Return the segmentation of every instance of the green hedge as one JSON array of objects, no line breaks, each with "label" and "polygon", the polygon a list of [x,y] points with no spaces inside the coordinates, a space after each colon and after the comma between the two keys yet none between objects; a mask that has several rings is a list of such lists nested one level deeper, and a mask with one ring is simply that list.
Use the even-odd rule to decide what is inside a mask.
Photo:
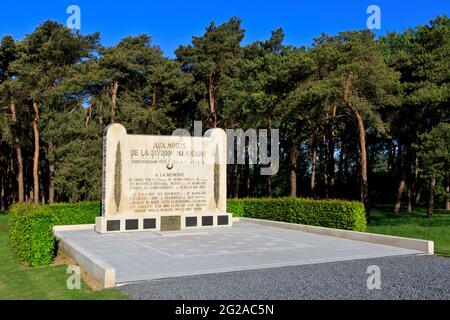
[{"label": "green hedge", "polygon": [[265,198],[263,199],[230,199],[227,203],[227,211],[237,216],[287,222],[357,231],[366,231],[366,226],[365,210],[363,204],[355,201],[339,200],[319,200],[304,198]]},{"label": "green hedge", "polygon": [[232,213],[234,217],[244,217],[244,203],[245,199],[227,199],[227,212]]},{"label": "green hedge", "polygon": [[87,224],[95,222],[95,217],[100,215],[100,204],[97,202],[83,202],[85,203],[69,204],[35,205],[23,204],[17,204],[12,206],[9,211],[8,218],[9,241],[16,250],[20,258],[32,266],[46,265],[52,262],[55,251],[55,243],[52,228],[56,225]]}]

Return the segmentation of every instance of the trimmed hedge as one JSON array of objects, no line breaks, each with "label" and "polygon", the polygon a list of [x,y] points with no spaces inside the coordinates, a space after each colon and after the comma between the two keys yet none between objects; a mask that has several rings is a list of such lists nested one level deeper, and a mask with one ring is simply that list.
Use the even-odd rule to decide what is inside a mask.
[{"label": "trimmed hedge", "polygon": [[227,199],[227,212],[232,213],[234,217],[243,217],[245,216],[244,207],[244,201],[247,199]]},{"label": "trimmed hedge", "polygon": [[[94,223],[96,217],[100,215],[100,202],[84,202],[73,204],[33,205],[25,204],[17,204],[12,206],[9,211],[8,219],[10,243],[16,250],[20,258],[32,266],[46,265],[52,262],[55,252],[55,244],[52,227],[56,225],[87,224]],[[267,199],[227,199],[227,211],[238,216],[288,222],[342,229],[360,231],[366,231],[366,223],[364,206],[359,202],[340,200],[319,200],[300,198],[279,198]]]},{"label": "trimmed hedge", "polygon": [[67,204],[37,205],[22,204],[15,204],[10,208],[8,216],[8,226],[9,240],[11,244],[16,250],[19,257],[30,265],[35,266],[45,265],[52,262],[55,252],[55,244],[52,227],[56,225],[87,224],[94,223],[96,216],[100,215],[100,204],[97,202],[83,202],[85,203]]},{"label": "trimmed hedge", "polygon": [[367,226],[364,207],[362,203],[354,201],[340,200],[319,200],[304,198],[266,198],[262,199],[230,199],[227,203],[227,211],[233,214],[233,216],[238,216],[302,224],[349,230],[358,231],[366,231]]}]

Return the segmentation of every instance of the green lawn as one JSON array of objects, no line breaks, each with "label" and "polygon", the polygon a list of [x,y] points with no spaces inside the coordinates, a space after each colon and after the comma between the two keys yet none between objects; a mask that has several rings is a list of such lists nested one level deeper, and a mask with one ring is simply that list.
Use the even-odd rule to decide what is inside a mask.
[{"label": "green lawn", "polygon": [[417,208],[410,214],[402,212],[397,215],[393,214],[391,205],[384,207],[379,207],[372,212],[373,219],[368,227],[368,232],[382,234],[392,235],[429,240],[433,240],[435,245],[435,254],[450,257],[450,212],[443,210],[436,210],[431,219],[426,218],[426,208]]},{"label": "green lawn", "polygon": [[127,297],[114,289],[110,289],[98,291],[92,291],[83,281],[80,289],[69,290],[66,286],[67,275],[66,270],[67,266],[64,265],[33,268],[24,267],[8,243],[7,232],[7,215],[0,213],[0,300],[5,299],[31,299],[35,300],[58,299],[64,300],[79,299],[87,300],[96,299],[126,299]]}]

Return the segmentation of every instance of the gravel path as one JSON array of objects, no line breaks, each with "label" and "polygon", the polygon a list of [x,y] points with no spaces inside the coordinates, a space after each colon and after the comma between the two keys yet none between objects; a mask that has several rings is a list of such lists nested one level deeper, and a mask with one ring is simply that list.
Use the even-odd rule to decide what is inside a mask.
[{"label": "gravel path", "polygon": [[[164,279],[130,284],[119,287],[120,290],[135,299],[188,299],[198,300],[209,299],[348,299],[450,299],[450,259],[436,256],[410,255],[369,259],[295,266],[224,273]],[[367,280],[370,275],[365,272],[370,265],[379,265],[381,272],[381,289],[368,290],[367,285]]]}]

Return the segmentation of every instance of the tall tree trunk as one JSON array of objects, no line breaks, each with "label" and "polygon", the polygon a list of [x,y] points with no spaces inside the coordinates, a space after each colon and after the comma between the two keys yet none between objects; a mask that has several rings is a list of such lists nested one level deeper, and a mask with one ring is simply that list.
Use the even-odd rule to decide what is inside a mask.
[{"label": "tall tree trunk", "polygon": [[15,138],[15,145],[17,161],[18,173],[17,171],[18,191],[18,202],[24,202],[24,184],[23,165],[23,161],[21,145],[21,141],[19,135],[19,131],[17,127],[17,120],[15,104],[14,100],[11,97],[10,103],[10,107],[12,122]]},{"label": "tall tree trunk", "polygon": [[213,121],[213,127],[216,128],[217,126],[217,116],[215,108],[215,96],[214,91],[213,76],[211,72],[208,76],[208,91],[209,99],[210,111]]},{"label": "tall tree trunk", "polygon": [[446,210],[450,210],[450,174],[448,174],[446,180],[445,193],[445,208]]},{"label": "tall tree trunk", "polygon": [[334,194],[335,174],[335,161],[334,157],[335,145],[335,133],[336,127],[335,123],[336,111],[337,107],[335,106],[334,106],[331,111],[331,123],[329,136],[328,147],[328,184],[329,192],[333,198]]},{"label": "tall tree trunk", "polygon": [[156,104],[157,99],[156,90],[156,85],[153,85],[152,96],[152,109]]},{"label": "tall tree trunk", "polygon": [[234,189],[233,198],[239,198],[240,179],[240,169],[238,164],[235,164],[235,174]]},{"label": "tall tree trunk", "polygon": [[345,148],[344,169],[343,182],[345,185],[350,180],[349,173],[349,169],[350,163],[348,145],[346,145]]},{"label": "tall tree trunk", "polygon": [[119,82],[117,80],[113,82],[111,90],[111,99],[112,103],[111,116],[111,123],[113,123],[115,122],[116,114],[117,96],[119,86]]},{"label": "tall tree trunk", "polygon": [[415,199],[415,204],[419,204],[421,199],[421,191],[420,189],[416,192]]},{"label": "tall tree trunk", "polygon": [[294,137],[291,142],[290,159],[290,185],[291,189],[290,196],[294,198],[297,197],[297,166],[299,154],[298,143],[299,142],[298,137]]},{"label": "tall tree trunk", "polygon": [[267,178],[268,195],[269,198],[273,197],[272,196],[272,175],[268,175]]},{"label": "tall tree trunk", "polygon": [[245,193],[247,198],[250,197],[250,166],[247,161],[245,165],[244,163],[244,175],[243,180],[245,189]]},{"label": "tall tree trunk", "polygon": [[[268,175],[267,177],[267,181],[268,197],[271,198],[272,196],[272,175]],[[268,128],[270,133],[272,134],[272,132],[273,126],[271,117],[269,117],[268,120]],[[269,142],[268,148],[272,149],[271,148],[271,140],[268,139],[268,144]]]},{"label": "tall tree trunk", "polygon": [[342,181],[343,170],[344,152],[343,143],[341,140],[339,152],[338,169],[338,179]]},{"label": "tall tree trunk", "polygon": [[408,187],[408,191],[407,195],[408,195],[407,203],[407,207],[406,211],[407,213],[411,213],[412,212],[412,208],[413,194],[412,183],[410,183],[410,185]]},{"label": "tall tree trunk", "polygon": [[356,178],[357,184],[359,187],[359,196],[361,200],[364,199],[364,194],[363,185],[361,182],[361,160],[360,162],[361,156],[361,152],[359,143],[358,142],[357,152],[359,161],[356,164],[355,168],[355,172],[357,172],[358,173]]},{"label": "tall tree trunk", "polygon": [[326,133],[325,128],[322,135],[321,153],[320,151],[321,156],[322,154],[320,165],[322,173],[323,171],[324,185],[324,190],[325,194],[324,195],[327,200],[329,198],[328,177],[328,149],[326,143]]},{"label": "tall tree trunk", "polygon": [[49,196],[48,200],[49,204],[53,204],[54,203],[55,191],[54,185],[55,167],[55,162],[53,152],[53,145],[51,142],[48,144],[49,162],[49,177],[48,196]]},{"label": "tall tree trunk", "polygon": [[[409,158],[410,160],[410,154],[408,151],[405,157],[404,164],[402,172],[396,195],[396,199],[393,212],[396,214],[398,214],[400,210],[401,204],[401,200],[404,190],[406,182],[407,175],[410,170],[410,163]],[[410,185],[409,188],[407,189],[410,189]]]},{"label": "tall tree trunk", "polygon": [[402,158],[403,150],[404,148],[402,143],[400,142],[398,142],[397,147],[393,150],[397,150],[395,152],[395,159],[392,172],[392,175],[395,177],[399,176],[399,172],[402,172],[403,167],[402,166]]},{"label": "tall tree trunk", "polygon": [[358,131],[358,136],[360,152],[360,166],[361,200],[364,204],[366,211],[366,217],[369,222],[370,219],[370,212],[369,193],[367,171],[367,163],[366,140],[364,122],[362,117],[358,110],[354,107],[349,99],[349,95],[351,86],[352,73],[351,75],[350,73],[346,80],[344,87],[344,100],[349,108],[352,110],[357,121]]},{"label": "tall tree trunk", "polygon": [[[346,181],[345,180],[344,172],[345,152],[345,128],[341,136],[340,146],[339,163],[338,173],[340,182],[341,185],[345,185]],[[340,193],[340,197],[342,194],[343,193]]]},{"label": "tall tree trunk", "polygon": [[435,188],[436,182],[436,178],[433,176],[431,179],[429,189],[429,197],[428,208],[427,217],[430,218],[431,218],[433,213],[434,199]]},{"label": "tall tree trunk", "polygon": [[246,179],[246,183],[247,197],[251,197],[252,196],[251,183],[251,174],[250,167],[251,166],[247,165],[248,170],[247,172]]},{"label": "tall tree trunk", "polygon": [[0,212],[1,212],[5,211],[6,207],[5,204],[5,200],[4,198],[6,185],[5,180],[6,180],[4,176],[0,173]]},{"label": "tall tree trunk", "polygon": [[313,135],[311,146],[311,179],[310,184],[312,196],[315,197],[316,195],[316,173],[317,157],[316,140]]},{"label": "tall tree trunk", "polygon": [[9,156],[10,159],[9,174],[7,174],[8,188],[5,188],[5,194],[4,196],[5,200],[5,204],[7,207],[9,203],[16,203],[17,201],[17,193],[12,191],[15,190],[15,165],[14,160],[12,156]]},{"label": "tall tree trunk", "polygon": [[34,201],[34,194],[33,189],[30,189],[29,194],[28,203],[33,203]]},{"label": "tall tree trunk", "polygon": [[417,190],[417,185],[419,181],[419,159],[416,154],[414,161],[414,170],[413,181],[411,185],[412,190],[412,194],[411,196],[414,200],[414,204],[417,204],[420,199],[420,190]]},{"label": "tall tree trunk", "polygon": [[[44,181],[42,181],[44,179],[41,179],[41,187],[40,185],[41,195],[41,203],[44,204],[46,203],[46,199],[45,195],[46,196],[44,184]],[[40,171],[39,176],[43,177],[42,176],[41,172]]]},{"label": "tall tree trunk", "polygon": [[418,160],[417,155],[414,155],[413,159],[414,160],[410,163],[414,165],[410,168],[409,176],[408,197],[407,209],[407,213],[411,213],[413,208],[413,204],[415,199],[416,191],[416,187],[418,180],[419,175],[418,166]]},{"label": "tall tree trunk", "polygon": [[91,103],[87,109],[86,108],[85,115],[86,113],[85,127],[88,128],[88,126],[92,117],[92,107]]},{"label": "tall tree trunk", "polygon": [[37,204],[39,203],[39,177],[38,173],[39,155],[39,148],[40,150],[39,141],[40,140],[39,133],[39,128],[38,124],[39,118],[39,114],[38,103],[36,99],[33,100],[34,118],[33,124],[34,140],[34,146],[33,169],[33,183],[34,181],[33,195],[34,203]]},{"label": "tall tree trunk", "polygon": [[251,185],[252,178],[252,174],[250,166],[250,145],[248,145],[245,147],[246,153],[246,158],[245,163],[246,161],[245,168],[246,168],[245,173],[245,181],[244,179],[245,184],[247,197],[249,197],[253,196],[252,187],[251,189],[252,183]]},{"label": "tall tree trunk", "polygon": [[406,173],[404,172],[401,177],[396,195],[396,199],[393,212],[396,214],[398,214],[400,210],[401,202],[401,198],[403,194],[404,188],[405,187]]}]

